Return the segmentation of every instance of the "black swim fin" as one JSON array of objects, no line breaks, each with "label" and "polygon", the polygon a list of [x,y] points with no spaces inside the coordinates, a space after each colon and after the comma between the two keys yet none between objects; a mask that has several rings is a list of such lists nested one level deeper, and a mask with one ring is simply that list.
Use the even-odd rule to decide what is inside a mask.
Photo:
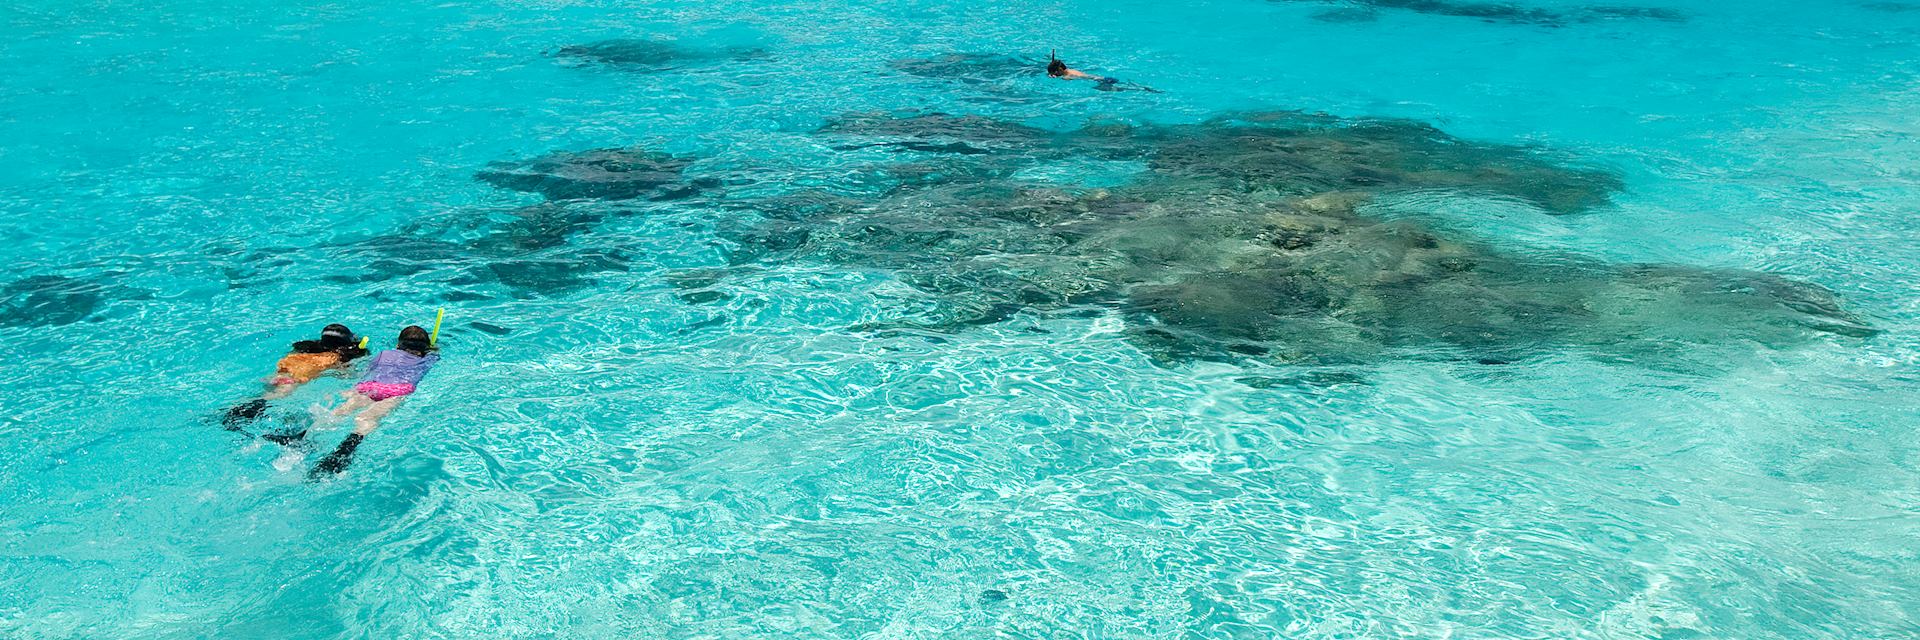
[{"label": "black swim fin", "polygon": [[261,398],[257,398],[248,402],[230,408],[222,418],[221,423],[226,430],[233,431],[242,431],[245,424],[257,419],[264,414],[268,404],[266,400]]},{"label": "black swim fin", "polygon": [[285,447],[304,447],[308,445],[306,439],[307,431],[303,430],[292,433],[266,434],[259,436],[263,439]]},{"label": "black swim fin", "polygon": [[308,482],[317,481],[325,479],[344,471],[350,465],[353,455],[363,440],[362,436],[358,434],[349,434],[334,451],[325,457],[312,468],[308,475]]}]

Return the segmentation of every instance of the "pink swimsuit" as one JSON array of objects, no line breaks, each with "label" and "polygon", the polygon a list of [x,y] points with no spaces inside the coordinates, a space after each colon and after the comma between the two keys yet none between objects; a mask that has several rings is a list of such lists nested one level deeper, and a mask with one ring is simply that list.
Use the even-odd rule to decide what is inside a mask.
[{"label": "pink swimsuit", "polygon": [[354,385],[354,390],[377,402],[408,395],[415,391],[415,385],[406,383],[392,383],[364,381]]},{"label": "pink swimsuit", "polygon": [[355,385],[354,390],[377,402],[409,395],[415,391],[417,382],[439,361],[439,356],[435,354],[420,356],[401,350],[386,350],[375,357],[362,381]]}]

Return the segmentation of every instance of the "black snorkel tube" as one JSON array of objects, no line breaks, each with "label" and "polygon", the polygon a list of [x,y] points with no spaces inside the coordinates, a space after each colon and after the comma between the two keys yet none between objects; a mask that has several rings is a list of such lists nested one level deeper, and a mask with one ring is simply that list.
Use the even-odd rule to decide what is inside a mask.
[{"label": "black snorkel tube", "polygon": [[[1063,61],[1057,57],[1057,49],[1050,50],[1048,63],[1046,67],[1046,74],[1051,77],[1066,79],[1068,69]],[[1057,68],[1061,72],[1057,75],[1054,73]]]}]

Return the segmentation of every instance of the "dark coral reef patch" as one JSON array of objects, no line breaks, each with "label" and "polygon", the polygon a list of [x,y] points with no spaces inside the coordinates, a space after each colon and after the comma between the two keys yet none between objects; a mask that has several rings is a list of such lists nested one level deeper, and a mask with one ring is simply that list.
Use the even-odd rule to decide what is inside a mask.
[{"label": "dark coral reef patch", "polygon": [[[1552,161],[1536,150],[1459,140],[1420,123],[1284,113],[1241,114],[1187,126],[1096,125],[1064,133],[974,116],[858,114],[829,122],[818,134],[834,140],[922,144],[895,186],[872,198],[807,192],[738,203],[756,216],[722,229],[735,262],[810,261],[888,270],[939,301],[941,311],[894,327],[946,330],[1077,308],[1108,308],[1125,318],[1135,344],[1166,361],[1210,360],[1332,364],[1370,361],[1414,351],[1500,363],[1568,347],[1620,354],[1731,339],[1783,345],[1821,333],[1860,336],[1873,331],[1821,287],[1763,273],[1659,264],[1616,264],[1580,256],[1508,251],[1407,220],[1368,215],[1382,195],[1411,190],[1506,198],[1554,215],[1603,208],[1622,182],[1606,171]],[[1018,177],[1022,170],[1073,158],[1137,162],[1142,168],[1130,183],[1105,190],[1045,184]],[[935,144],[968,144],[989,154],[943,154]],[[914,171],[931,157],[947,168],[930,179]]]}]

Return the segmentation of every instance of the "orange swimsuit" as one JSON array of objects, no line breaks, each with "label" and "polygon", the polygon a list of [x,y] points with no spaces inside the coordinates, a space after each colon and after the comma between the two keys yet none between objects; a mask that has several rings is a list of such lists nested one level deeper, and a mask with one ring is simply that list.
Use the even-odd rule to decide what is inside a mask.
[{"label": "orange swimsuit", "polygon": [[321,353],[293,353],[282,358],[277,364],[277,374],[273,379],[273,384],[299,384],[309,382],[323,374],[328,369],[334,367],[341,363],[340,354],[333,352],[323,352]]}]

